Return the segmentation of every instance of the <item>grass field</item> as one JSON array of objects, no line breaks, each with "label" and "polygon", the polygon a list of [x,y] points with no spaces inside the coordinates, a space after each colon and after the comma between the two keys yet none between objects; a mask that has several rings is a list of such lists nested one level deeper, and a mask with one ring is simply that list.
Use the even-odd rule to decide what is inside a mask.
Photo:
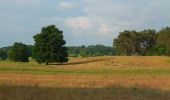
[{"label": "grass field", "polygon": [[15,63],[7,61],[0,61],[0,100],[170,100],[170,57],[161,57],[157,56],[151,57],[136,57],[116,56],[114,57],[98,57],[78,58],[74,58],[70,59],[70,62],[63,64],[55,64],[47,66],[43,65],[39,65],[35,62],[25,63]]}]

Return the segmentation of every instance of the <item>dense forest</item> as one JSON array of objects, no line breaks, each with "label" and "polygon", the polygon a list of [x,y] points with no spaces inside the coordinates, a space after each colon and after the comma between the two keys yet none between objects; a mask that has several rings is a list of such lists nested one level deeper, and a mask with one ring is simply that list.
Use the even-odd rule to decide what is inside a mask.
[{"label": "dense forest", "polygon": [[162,55],[169,56],[170,54],[170,27],[165,27],[167,28],[162,28],[161,30],[157,32],[156,30],[150,29],[137,32],[138,31],[128,31],[120,32],[118,37],[113,41],[113,47],[116,48],[117,54],[120,55],[140,55],[145,56]]}]

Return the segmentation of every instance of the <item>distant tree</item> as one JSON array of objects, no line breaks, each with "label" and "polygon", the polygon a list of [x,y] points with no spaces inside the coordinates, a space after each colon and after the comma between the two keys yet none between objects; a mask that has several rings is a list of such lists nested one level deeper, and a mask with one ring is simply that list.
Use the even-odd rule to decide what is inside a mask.
[{"label": "distant tree", "polygon": [[140,31],[141,36],[140,43],[140,55],[146,55],[149,49],[150,49],[156,45],[156,43],[157,35],[156,30],[147,29],[149,30],[145,30],[141,32]]},{"label": "distant tree", "polygon": [[152,48],[148,49],[148,50],[146,54],[148,56],[155,56],[155,55],[159,56],[164,55],[164,45],[158,44],[154,45]]},{"label": "distant tree", "polygon": [[170,55],[170,27],[167,27],[162,29],[158,32],[158,36],[157,40],[158,44],[162,45],[164,48],[164,55]]},{"label": "distant tree", "polygon": [[80,49],[79,53],[81,57],[87,57],[87,50],[85,46],[81,46]]},{"label": "distant tree", "polygon": [[0,60],[4,60],[7,59],[7,52],[1,49],[0,50]]},{"label": "distant tree", "polygon": [[116,52],[117,50],[120,55],[146,55],[146,54],[150,48],[152,48],[156,43],[156,37],[157,35],[155,30],[153,30],[147,29],[149,30],[140,31],[142,32],[130,31],[126,31],[119,33],[119,34],[118,38],[114,39],[114,43],[113,44],[114,48],[116,48]]},{"label": "distant tree", "polygon": [[22,43],[16,43],[18,42],[14,43],[9,54],[9,59],[15,62],[28,62],[29,61],[28,50],[27,45],[26,45]]},{"label": "distant tree", "polygon": [[33,37],[35,42],[35,44],[33,48],[33,57],[37,62],[41,64],[44,63],[47,65],[50,63],[58,63],[67,62],[68,60],[68,56],[67,49],[64,45],[66,44],[65,40],[63,38],[63,32],[57,28],[56,27],[55,25],[49,25],[51,26],[44,27],[42,28],[41,33],[38,34]]},{"label": "distant tree", "polygon": [[11,50],[12,46],[8,46],[6,47],[0,48],[1,51],[6,52],[7,58],[9,58],[9,54]]},{"label": "distant tree", "polygon": [[72,57],[77,57],[79,55],[84,57],[89,56],[102,56],[107,55],[108,56],[115,55],[116,52],[114,48],[112,47],[102,45],[98,44],[96,45],[90,45],[86,47],[87,46],[79,46],[75,47],[77,46],[67,47],[69,48],[68,53],[69,51],[69,56]]},{"label": "distant tree", "polygon": [[138,38],[136,35],[136,31],[126,31],[119,33],[119,34],[118,38],[114,39],[114,41],[113,45],[121,55],[131,55],[136,53],[138,48],[137,45],[138,47],[137,42],[138,44],[137,39],[138,41],[137,37]]},{"label": "distant tree", "polygon": [[87,46],[86,50],[87,48],[87,52],[88,56],[99,56],[110,55],[114,55],[115,53],[114,48],[102,45],[98,44],[97,45],[93,45]]},{"label": "distant tree", "polygon": [[69,57],[78,57],[80,49],[80,47],[78,45],[77,47],[75,46],[70,47],[72,46],[66,48],[68,48]]}]

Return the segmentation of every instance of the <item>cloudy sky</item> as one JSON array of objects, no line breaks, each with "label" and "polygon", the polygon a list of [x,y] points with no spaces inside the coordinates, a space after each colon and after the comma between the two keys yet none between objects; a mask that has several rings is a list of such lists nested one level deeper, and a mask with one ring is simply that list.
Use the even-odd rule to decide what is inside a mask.
[{"label": "cloudy sky", "polygon": [[118,34],[118,32],[128,29],[131,30],[141,30],[146,28],[150,28],[159,29],[166,26],[170,26],[170,15],[169,11],[170,7],[170,0],[0,0],[0,47],[7,46],[12,44],[17,41],[18,42],[22,42],[28,44],[33,44],[34,42],[32,38],[36,33],[39,33],[42,27],[47,25],[54,24],[59,28],[64,31],[64,35],[66,42],[67,40],[67,45],[80,45],[85,44],[83,45],[97,44],[112,45],[113,38],[115,38]]}]

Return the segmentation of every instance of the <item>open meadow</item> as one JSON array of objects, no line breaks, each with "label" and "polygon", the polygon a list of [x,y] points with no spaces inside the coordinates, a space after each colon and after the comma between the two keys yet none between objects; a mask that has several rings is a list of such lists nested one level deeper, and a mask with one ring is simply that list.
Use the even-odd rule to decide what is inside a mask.
[{"label": "open meadow", "polygon": [[106,56],[104,57],[98,57],[76,58],[70,58],[70,61],[68,63],[60,64],[55,64],[46,66],[44,65],[40,65],[32,61],[28,63],[17,63],[6,61],[0,61],[0,100],[170,100],[170,57],[158,56],[149,57],[147,56],[133,56],[129,57],[125,56]]}]

